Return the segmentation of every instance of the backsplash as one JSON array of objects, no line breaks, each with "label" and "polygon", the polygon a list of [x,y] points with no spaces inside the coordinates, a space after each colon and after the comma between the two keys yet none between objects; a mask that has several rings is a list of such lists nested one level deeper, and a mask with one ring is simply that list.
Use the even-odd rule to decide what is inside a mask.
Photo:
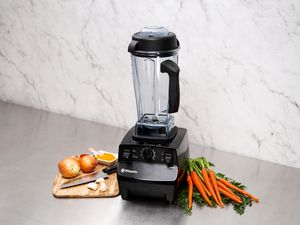
[{"label": "backsplash", "polygon": [[235,0],[223,1],[193,0],[163,0],[141,1],[101,0],[66,0],[62,1],[30,0],[0,1],[0,99],[6,101],[111,125],[128,128],[134,125],[136,118],[136,112],[131,69],[130,54],[126,51],[132,34],[147,25],[163,25],[176,33],[181,44],[179,55],[181,94],[181,103],[179,112],[175,117],[177,125],[188,128],[190,142],[226,151],[300,168],[300,1],[295,0],[279,1],[272,0],[266,1]]}]

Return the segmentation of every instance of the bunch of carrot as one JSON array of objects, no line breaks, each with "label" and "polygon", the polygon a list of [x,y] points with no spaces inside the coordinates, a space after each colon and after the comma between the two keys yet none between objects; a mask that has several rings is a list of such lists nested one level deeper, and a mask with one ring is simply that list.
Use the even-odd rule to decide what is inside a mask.
[{"label": "bunch of carrot", "polygon": [[[209,162],[203,157],[193,159],[185,159],[183,160],[179,169],[179,176],[177,180],[178,194],[177,202],[185,208],[185,213],[190,214],[192,209],[193,200],[200,206],[207,205],[211,207],[217,207],[217,205],[224,209],[224,204],[233,204],[235,209],[239,214],[243,214],[246,206],[252,206],[252,201],[259,202],[258,198],[245,191],[245,186],[227,177],[220,173],[215,173],[211,168],[213,164]],[[183,182],[184,178],[186,178],[186,182]]]}]

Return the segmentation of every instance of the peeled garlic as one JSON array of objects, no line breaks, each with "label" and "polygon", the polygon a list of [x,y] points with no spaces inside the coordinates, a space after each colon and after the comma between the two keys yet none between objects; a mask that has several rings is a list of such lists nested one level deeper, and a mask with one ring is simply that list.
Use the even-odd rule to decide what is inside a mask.
[{"label": "peeled garlic", "polygon": [[96,181],[96,183],[99,183],[97,184],[101,183],[105,183],[105,179],[103,178],[98,178]]},{"label": "peeled garlic", "polygon": [[100,191],[103,192],[107,190],[107,185],[105,183],[101,182],[100,185]]},{"label": "peeled garlic", "polygon": [[87,188],[95,191],[99,188],[98,187],[97,183],[91,182],[93,183],[88,183]]}]

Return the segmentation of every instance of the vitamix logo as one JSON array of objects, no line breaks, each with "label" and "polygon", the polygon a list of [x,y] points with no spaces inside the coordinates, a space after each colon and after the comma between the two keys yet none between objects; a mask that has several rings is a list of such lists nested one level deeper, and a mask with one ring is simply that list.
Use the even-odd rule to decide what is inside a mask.
[{"label": "vitamix logo", "polygon": [[131,170],[122,168],[121,171],[123,173],[135,173],[135,174],[139,172],[135,170]]}]

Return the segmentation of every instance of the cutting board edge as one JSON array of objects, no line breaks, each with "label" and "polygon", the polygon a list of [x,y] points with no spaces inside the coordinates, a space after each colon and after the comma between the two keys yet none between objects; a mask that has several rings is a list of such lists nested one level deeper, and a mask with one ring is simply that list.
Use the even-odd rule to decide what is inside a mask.
[{"label": "cutting board edge", "polygon": [[75,196],[69,195],[56,195],[53,191],[52,193],[55,198],[61,199],[74,198],[82,199],[80,198],[113,198],[118,196],[120,195],[119,191],[116,195],[104,196],[79,196],[73,195]]}]

